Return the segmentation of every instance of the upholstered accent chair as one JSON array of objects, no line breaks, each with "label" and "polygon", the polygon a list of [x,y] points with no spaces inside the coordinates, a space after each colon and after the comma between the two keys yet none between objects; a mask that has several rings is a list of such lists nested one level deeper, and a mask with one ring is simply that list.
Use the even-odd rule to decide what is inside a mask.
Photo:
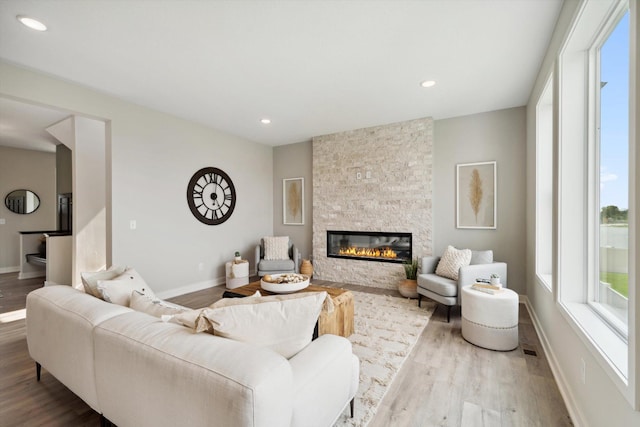
[{"label": "upholstered accent chair", "polygon": [[[266,237],[261,239],[259,244],[255,247],[255,258],[257,275],[261,277],[267,274],[298,273],[299,269],[298,258],[299,251],[290,238],[282,237]],[[289,239],[283,250],[282,245],[278,249],[274,250],[273,245],[278,246],[278,242],[282,243],[282,239]]]},{"label": "upholstered accent chair", "polygon": [[423,296],[447,307],[447,322],[450,321],[451,307],[461,305],[461,289],[465,286],[469,286],[475,283],[477,278],[489,279],[493,273],[500,275],[502,287],[507,287],[507,264],[503,262],[493,262],[493,250],[472,250],[470,259],[467,265],[460,266],[457,272],[457,280],[436,274],[441,257],[428,256],[422,258],[420,270],[417,279],[418,305],[419,307]]}]

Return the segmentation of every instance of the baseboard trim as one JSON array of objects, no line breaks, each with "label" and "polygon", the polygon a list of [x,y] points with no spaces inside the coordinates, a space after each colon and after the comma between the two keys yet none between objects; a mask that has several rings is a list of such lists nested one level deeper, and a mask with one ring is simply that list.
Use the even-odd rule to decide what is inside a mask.
[{"label": "baseboard trim", "polygon": [[46,275],[46,271],[42,270],[44,271],[25,272],[27,273],[21,272],[19,273],[18,278],[20,280],[25,279],[29,279],[41,277],[45,277]]},{"label": "baseboard trim", "polygon": [[211,280],[195,283],[188,285],[163,291],[156,293],[156,297],[160,299],[167,299],[182,295],[189,293],[195,292],[214,287],[226,284],[226,277],[222,277]]},{"label": "baseboard trim", "polygon": [[560,367],[557,359],[536,314],[527,297],[521,295],[521,300],[524,304],[529,314],[546,356],[548,362],[566,406],[574,426],[579,427],[584,427],[588,426],[576,403],[575,399]]},{"label": "baseboard trim", "polygon": [[20,266],[13,266],[11,267],[0,267],[0,274],[9,273],[19,272],[20,270]]}]

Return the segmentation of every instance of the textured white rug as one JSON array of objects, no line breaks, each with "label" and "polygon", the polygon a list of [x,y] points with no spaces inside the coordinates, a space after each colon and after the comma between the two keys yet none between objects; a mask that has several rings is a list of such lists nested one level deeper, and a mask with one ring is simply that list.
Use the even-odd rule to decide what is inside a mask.
[{"label": "textured white rug", "polygon": [[355,333],[348,338],[352,343],[354,353],[360,358],[360,382],[355,401],[355,411],[354,418],[350,418],[348,408],[335,426],[365,426],[372,420],[383,397],[426,326],[434,310],[435,305],[428,302],[418,309],[416,300],[357,292],[353,292],[354,296],[354,319]]}]

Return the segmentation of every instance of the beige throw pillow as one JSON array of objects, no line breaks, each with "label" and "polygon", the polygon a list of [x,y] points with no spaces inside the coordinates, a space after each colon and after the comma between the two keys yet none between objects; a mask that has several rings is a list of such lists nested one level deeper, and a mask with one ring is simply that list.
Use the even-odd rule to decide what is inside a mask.
[{"label": "beige throw pillow", "polygon": [[111,266],[109,269],[95,272],[81,272],[81,278],[85,291],[85,292],[98,298],[102,299],[102,296],[98,289],[98,280],[110,280],[124,273],[127,267],[115,266]]},{"label": "beige throw pillow", "polygon": [[452,279],[453,280],[458,280],[458,276],[460,267],[469,265],[470,263],[472,252],[468,249],[457,249],[449,245],[445,251],[438,264],[435,273],[440,276]]},{"label": "beige throw pillow", "polygon": [[285,260],[289,259],[288,248],[289,240],[289,236],[279,236],[275,237],[263,237],[264,247],[264,260]]},{"label": "beige throw pillow", "polygon": [[174,315],[193,310],[163,300],[155,299],[148,295],[145,295],[135,290],[131,292],[130,303],[129,307],[134,310],[146,313],[159,318],[165,315]]},{"label": "beige throw pillow", "polygon": [[128,268],[124,273],[110,280],[98,280],[98,290],[105,301],[116,304],[128,307],[130,303],[131,293],[135,290],[152,298],[156,298],[153,292],[139,274],[133,268]]},{"label": "beige throw pillow", "polygon": [[259,298],[239,298],[230,305],[215,307],[203,310],[202,314],[210,323],[215,335],[269,348],[277,352],[287,359],[295,355],[311,342],[314,328],[317,321],[324,301],[327,297],[327,292],[311,292],[282,296],[270,296]]}]

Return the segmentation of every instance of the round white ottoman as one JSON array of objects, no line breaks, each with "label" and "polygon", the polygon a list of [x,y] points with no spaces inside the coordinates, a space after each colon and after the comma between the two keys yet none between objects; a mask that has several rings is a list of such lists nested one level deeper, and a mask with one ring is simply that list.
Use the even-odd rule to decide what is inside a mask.
[{"label": "round white ottoman", "polygon": [[469,286],[462,288],[461,300],[462,322],[462,335],[464,339],[473,344],[488,349],[502,351],[509,351],[518,347],[518,295],[514,291],[505,288],[500,293],[490,294],[474,290]]}]

